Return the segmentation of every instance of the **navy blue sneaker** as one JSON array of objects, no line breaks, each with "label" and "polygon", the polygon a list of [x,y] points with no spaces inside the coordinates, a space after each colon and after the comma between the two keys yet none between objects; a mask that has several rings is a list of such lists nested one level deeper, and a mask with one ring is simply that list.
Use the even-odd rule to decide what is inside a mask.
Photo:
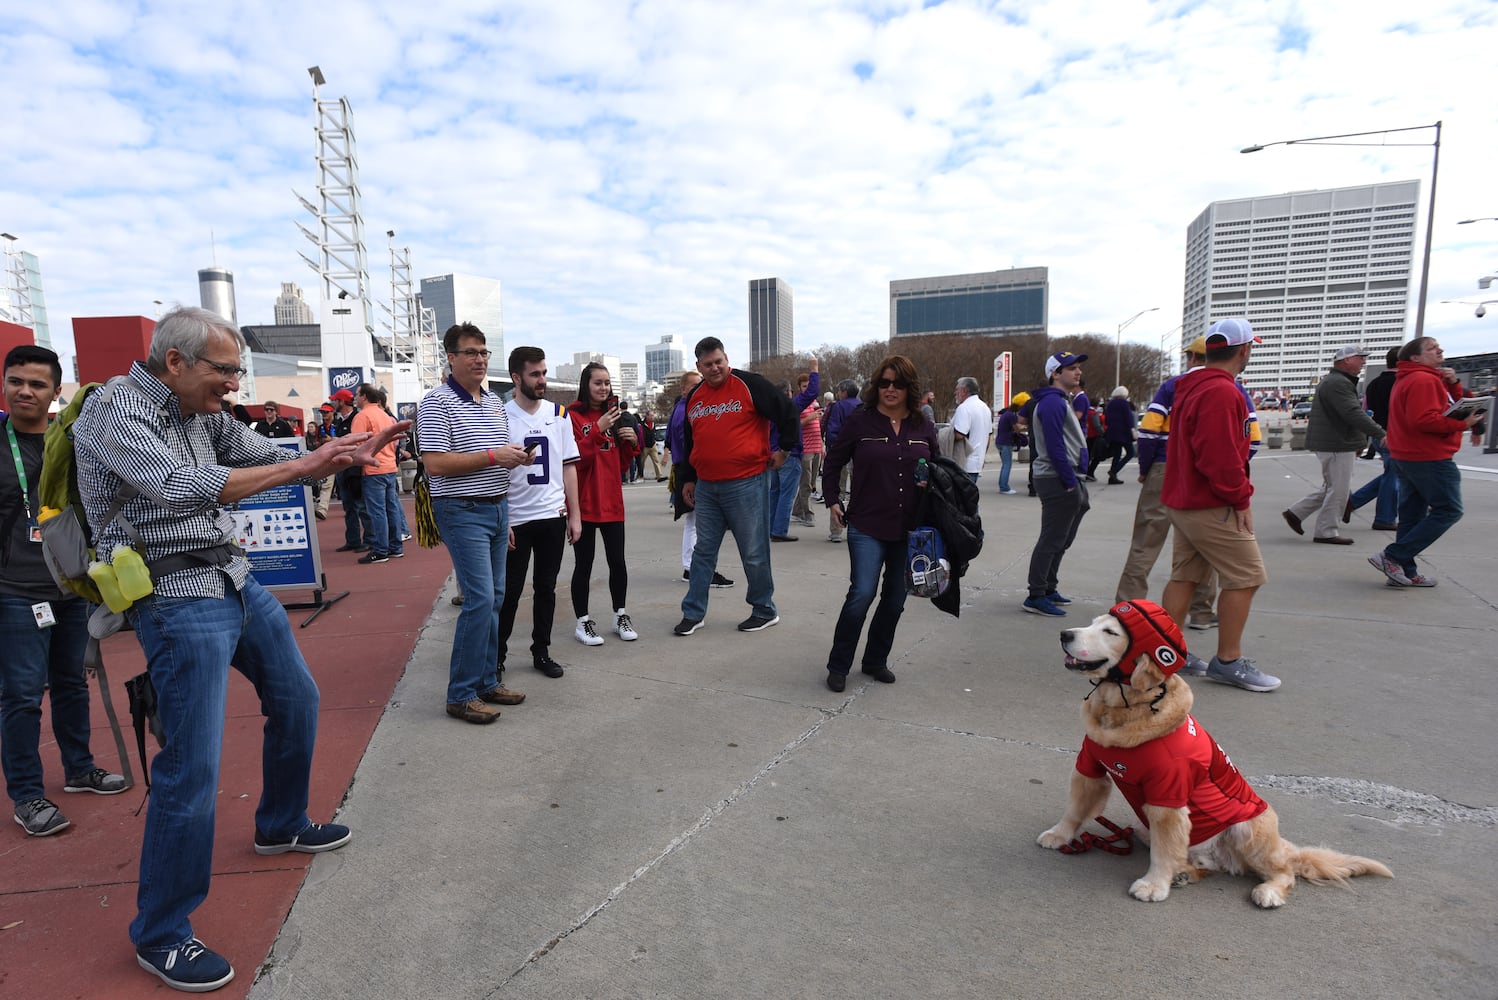
[{"label": "navy blue sneaker", "polygon": [[254,840],[255,853],[262,855],[276,855],[294,851],[302,853],[319,853],[343,847],[352,837],[348,827],[337,824],[317,824],[313,823],[287,841],[272,841],[265,837],[257,830]]},{"label": "navy blue sneaker", "polygon": [[1044,596],[1026,598],[1022,605],[1022,609],[1029,613],[1052,616],[1065,616],[1066,612],[1057,606]]},{"label": "navy blue sneaker", "polygon": [[207,992],[221,988],[235,978],[234,970],[228,961],[202,944],[198,939],[194,938],[172,949],[156,950],[137,949],[138,964],[147,971],[156,975],[172,988],[188,992]]},{"label": "navy blue sneaker", "polygon": [[1055,605],[1060,606],[1068,605],[1072,603],[1072,599],[1063,595],[1056,591],[1052,591],[1045,595],[1046,599]]}]

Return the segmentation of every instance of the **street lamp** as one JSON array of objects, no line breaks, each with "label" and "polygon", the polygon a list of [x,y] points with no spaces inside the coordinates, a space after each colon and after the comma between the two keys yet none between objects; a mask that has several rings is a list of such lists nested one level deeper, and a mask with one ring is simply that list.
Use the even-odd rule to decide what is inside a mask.
[{"label": "street lamp", "polygon": [[1150,312],[1158,311],[1159,307],[1152,307],[1140,311],[1118,325],[1116,338],[1115,371],[1115,379],[1113,384],[1116,388],[1121,383],[1121,337],[1123,330],[1143,315]]},{"label": "street lamp", "polygon": [[1498,217],[1478,217],[1469,219],[1459,220],[1457,224],[1470,224],[1483,221],[1498,221]]},{"label": "street lamp", "polygon": [[[1414,337],[1422,337],[1423,332],[1431,253],[1442,122],[1438,121],[1432,125],[1305,138],[1252,145],[1241,149],[1240,153],[1250,153],[1260,151],[1270,146],[1301,144],[1362,146],[1403,146],[1432,145],[1434,149],[1425,241]],[[1421,130],[1435,129],[1435,140],[1430,143],[1350,143],[1330,141],[1334,140]]]}]

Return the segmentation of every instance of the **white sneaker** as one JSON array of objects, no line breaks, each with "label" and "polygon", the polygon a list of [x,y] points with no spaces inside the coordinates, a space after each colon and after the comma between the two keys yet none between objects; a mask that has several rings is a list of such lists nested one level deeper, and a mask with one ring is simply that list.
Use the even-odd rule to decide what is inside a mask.
[{"label": "white sneaker", "polygon": [[575,636],[578,641],[586,645],[593,646],[602,645],[604,641],[603,637],[598,634],[595,624],[590,615],[578,620],[575,632]]},{"label": "white sneaker", "polygon": [[630,617],[625,611],[621,611],[616,614],[615,619],[614,629],[621,639],[625,641],[633,641],[638,638],[638,634],[633,628]]}]

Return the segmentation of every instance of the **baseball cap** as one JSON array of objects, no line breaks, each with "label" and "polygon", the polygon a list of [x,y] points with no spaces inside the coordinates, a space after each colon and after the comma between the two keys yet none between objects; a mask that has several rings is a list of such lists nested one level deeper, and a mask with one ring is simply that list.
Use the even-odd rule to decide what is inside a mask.
[{"label": "baseball cap", "polygon": [[1353,357],[1367,357],[1369,353],[1359,345],[1344,345],[1336,350],[1332,359],[1334,362],[1344,360]]},{"label": "baseball cap", "polygon": [[326,403],[319,407],[320,411],[325,412],[333,412],[335,408],[331,405]]},{"label": "baseball cap", "polygon": [[1057,370],[1085,362],[1089,356],[1079,355],[1066,351],[1061,351],[1050,356],[1045,363],[1045,374],[1048,380]]},{"label": "baseball cap", "polygon": [[1230,318],[1214,322],[1205,336],[1206,347],[1239,346],[1250,343],[1261,343],[1261,338],[1254,336],[1252,327],[1245,318]]},{"label": "baseball cap", "polygon": [[1205,335],[1196,337],[1186,348],[1186,352],[1195,355],[1205,356],[1206,348],[1206,340]]},{"label": "baseball cap", "polygon": [[333,401],[353,402],[355,397],[349,389],[339,389],[328,398]]}]

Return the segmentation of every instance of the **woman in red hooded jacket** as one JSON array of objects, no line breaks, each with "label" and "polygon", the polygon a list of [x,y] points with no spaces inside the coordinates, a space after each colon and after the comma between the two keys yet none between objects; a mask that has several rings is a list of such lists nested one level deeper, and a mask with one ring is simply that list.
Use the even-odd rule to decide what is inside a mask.
[{"label": "woman in red hooded jacket", "polygon": [[575,637],[585,645],[600,645],[604,642],[589,612],[590,581],[597,537],[602,535],[609,572],[609,587],[614,613],[614,631],[627,642],[638,638],[626,609],[627,573],[625,562],[624,506],[620,473],[627,470],[639,448],[633,429],[619,423],[621,412],[611,391],[611,380],[607,367],[597,362],[586,365],[581,374],[578,400],[568,407],[579,447],[578,487],[582,532],[574,546],[575,565],[571,582],[571,598],[578,619]]},{"label": "woman in red hooded jacket", "polygon": [[1419,337],[1401,347],[1395,381],[1390,398],[1386,441],[1392,464],[1402,483],[1395,542],[1369,558],[1368,562],[1383,573],[1396,586],[1434,587],[1437,581],[1418,572],[1415,559],[1462,517],[1461,474],[1452,457],[1461,447],[1462,435],[1481,421],[1482,410],[1460,420],[1444,415],[1455,401],[1468,395],[1454,370],[1443,366],[1444,354],[1435,338]]}]

